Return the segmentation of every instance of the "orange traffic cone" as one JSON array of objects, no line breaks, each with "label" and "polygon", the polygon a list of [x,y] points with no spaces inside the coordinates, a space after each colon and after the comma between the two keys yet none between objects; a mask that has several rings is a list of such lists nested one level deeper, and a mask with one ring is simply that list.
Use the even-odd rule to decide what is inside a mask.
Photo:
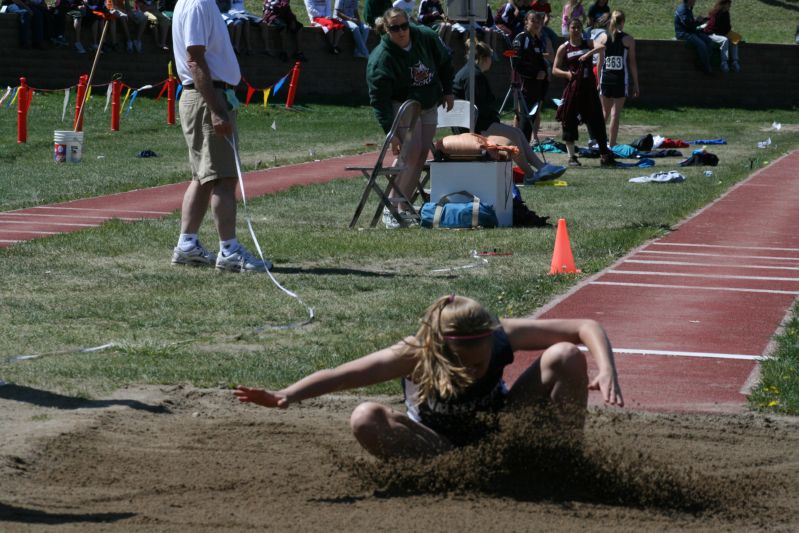
[{"label": "orange traffic cone", "polygon": [[580,273],[582,270],[576,269],[570,244],[567,227],[566,220],[561,217],[558,222],[556,237],[553,255],[549,275],[565,273]]}]

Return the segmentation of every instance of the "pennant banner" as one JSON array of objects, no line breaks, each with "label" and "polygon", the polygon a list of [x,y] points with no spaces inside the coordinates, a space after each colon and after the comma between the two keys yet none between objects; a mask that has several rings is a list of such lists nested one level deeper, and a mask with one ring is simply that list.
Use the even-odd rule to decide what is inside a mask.
[{"label": "pennant banner", "polygon": [[268,88],[264,90],[263,95],[263,107],[267,109],[268,99],[272,88]]}]

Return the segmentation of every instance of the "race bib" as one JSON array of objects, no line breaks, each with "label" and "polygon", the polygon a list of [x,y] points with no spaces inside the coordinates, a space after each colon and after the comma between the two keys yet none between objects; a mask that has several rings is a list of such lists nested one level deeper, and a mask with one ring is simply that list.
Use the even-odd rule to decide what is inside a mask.
[{"label": "race bib", "polygon": [[624,67],[623,56],[606,56],[604,64],[604,68],[607,70],[622,70]]}]

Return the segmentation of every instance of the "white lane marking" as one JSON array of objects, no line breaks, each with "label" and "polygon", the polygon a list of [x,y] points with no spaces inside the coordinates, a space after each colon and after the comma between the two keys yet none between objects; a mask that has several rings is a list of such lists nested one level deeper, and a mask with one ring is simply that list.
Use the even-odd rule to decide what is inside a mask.
[{"label": "white lane marking", "polygon": [[52,214],[9,212],[4,213],[0,213],[0,217],[4,216],[25,217],[56,217],[62,219],[66,218],[69,219],[88,219],[109,220],[113,218],[125,221],[138,221],[138,218],[122,217],[117,217],[110,215],[102,216],[80,215]]},{"label": "white lane marking", "polygon": [[650,264],[657,265],[694,266],[725,268],[760,269],[793,270],[799,270],[799,267],[788,266],[744,265],[733,265],[713,263],[700,263],[694,262],[672,261],[643,260],[633,259],[627,259],[622,262],[627,263]]},{"label": "white lane marking", "polygon": [[691,252],[675,252],[667,251],[645,250],[640,250],[638,254],[651,254],[674,255],[701,256],[708,257],[740,258],[755,259],[781,260],[790,261],[799,261],[799,258],[763,256],[740,255],[726,254],[701,253]]},{"label": "white lane marking", "polygon": [[795,295],[799,295],[799,291],[772,290],[762,289],[735,288],[733,287],[712,287],[692,286],[676,285],[618,282],[593,281],[588,283],[592,285],[603,285],[624,286],[637,287],[660,288],[676,289],[699,290],[715,290],[720,291],[743,292],[778,294]]},{"label": "white lane marking", "polygon": [[23,220],[0,220],[0,225],[5,224],[44,224],[56,226],[67,226],[90,227],[95,227],[99,225],[98,223],[90,224],[70,223],[54,221],[45,221]]},{"label": "white lane marking", "polygon": [[11,243],[11,244],[15,243],[22,242],[22,241],[15,240],[1,239],[0,238],[0,243]]},{"label": "white lane marking", "polygon": [[746,249],[753,250],[791,251],[799,252],[799,248],[768,247],[750,246],[722,245],[687,243],[676,243],[654,242],[649,245],[652,246],[678,246],[689,247],[712,248]]},{"label": "white lane marking", "polygon": [[[730,354],[722,353],[702,352],[663,350],[640,349],[630,348],[621,348],[613,347],[614,353],[667,356],[683,357],[706,358],[741,360],[756,360],[758,361],[768,359],[764,356],[743,354]],[[583,351],[588,351],[586,347],[581,345],[579,348]]]},{"label": "white lane marking", "polygon": [[688,277],[723,279],[757,280],[774,281],[790,281],[799,282],[799,277],[780,277],[758,276],[725,275],[707,274],[685,273],[658,272],[638,271],[628,271],[611,269],[604,273],[613,274],[646,275],[661,276]]},{"label": "white lane marking", "polygon": [[4,229],[0,229],[0,233],[23,233],[40,234],[47,235],[60,234],[61,232],[44,231],[38,230],[26,230]]},{"label": "white lane marking", "polygon": [[116,213],[137,213],[161,215],[169,215],[173,212],[150,211],[146,210],[115,209],[113,208],[82,208],[74,207],[52,206],[36,206],[29,209],[47,209],[62,210],[85,211],[92,211]]}]

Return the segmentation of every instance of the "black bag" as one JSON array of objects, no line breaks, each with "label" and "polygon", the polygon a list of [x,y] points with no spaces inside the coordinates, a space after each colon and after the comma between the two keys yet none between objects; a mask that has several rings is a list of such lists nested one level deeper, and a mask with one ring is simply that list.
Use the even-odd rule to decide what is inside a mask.
[{"label": "black bag", "polygon": [[718,166],[719,158],[714,154],[707,152],[697,152],[687,159],[679,163],[679,166],[683,167],[690,166]]},{"label": "black bag", "polygon": [[654,143],[653,137],[650,133],[646,135],[641,137],[630,143],[630,145],[637,149],[639,151],[647,151],[652,150]]}]

